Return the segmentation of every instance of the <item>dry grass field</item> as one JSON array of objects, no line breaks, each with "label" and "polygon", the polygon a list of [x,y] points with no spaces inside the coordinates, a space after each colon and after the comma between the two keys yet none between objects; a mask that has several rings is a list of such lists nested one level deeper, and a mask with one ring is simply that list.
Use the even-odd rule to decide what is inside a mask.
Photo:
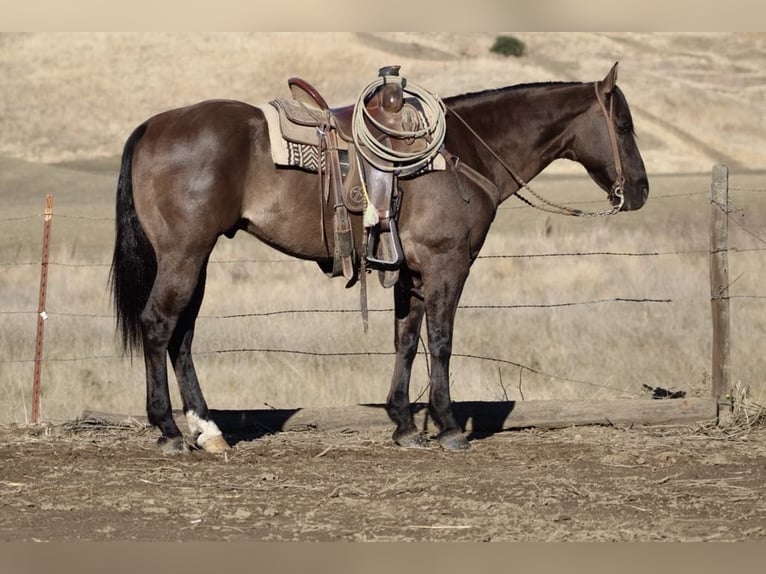
[{"label": "dry grass field", "polygon": [[[711,167],[722,162],[731,168],[732,375],[736,384],[749,386],[755,404],[766,404],[763,366],[766,217],[766,34],[518,33],[528,50],[522,59],[490,54],[495,33],[111,34],[0,34],[0,497],[0,540],[764,540],[765,532],[763,428],[696,428],[528,430],[476,439],[468,454],[397,449],[385,430],[277,434],[239,439],[225,458],[200,452],[170,460],[155,452],[155,433],[132,421],[112,426],[76,419],[85,409],[141,415],[144,407],[144,361],[120,355],[106,281],[114,238],[114,195],[121,147],[133,127],[154,113],[207,98],[233,98],[259,104],[287,91],[286,78],[300,75],[318,87],[332,104],[350,103],[383,65],[400,64],[404,76],[444,96],[522,82],[600,79],[619,60],[619,84],[630,102],[652,191],[642,210],[599,220],[551,216],[510,200],[503,205],[467,284],[457,320],[451,388],[455,400],[649,398],[644,385],[706,397],[710,392],[709,192]],[[195,360],[208,401],[214,409],[259,409],[380,403],[386,396],[393,360],[392,293],[370,283],[370,333],[363,334],[357,290],[327,279],[313,263],[289,259],[248,236],[219,241],[210,265],[208,286],[195,341]],[[44,199],[55,196],[42,379],[42,425],[29,425]],[[603,206],[603,194],[577,166],[561,162],[532,182],[546,197],[573,205]],[[413,399],[426,388],[428,364],[422,353],[415,362]]]},{"label": "dry grass field", "polygon": [[[521,59],[490,54],[493,34],[344,33],[340,34],[0,34],[1,107],[0,154],[0,289],[0,422],[25,422],[29,415],[42,226],[39,216],[47,192],[55,195],[43,376],[43,415],[46,420],[68,420],[87,408],[133,413],[142,411],[143,362],[125,360],[117,349],[107,288],[108,265],[113,241],[113,203],[118,157],[127,134],[146,117],[161,110],[212,97],[229,97],[259,103],[286,91],[285,79],[293,74],[311,80],[333,104],[350,102],[383,64],[399,63],[404,75],[442,95],[529,81],[598,79],[620,60],[620,84],[632,107],[652,189],[650,202],[641,211],[598,221],[551,216],[510,200],[504,204],[466,288],[456,330],[453,390],[455,399],[645,397],[644,383],[704,397],[709,386],[711,332],[707,265],[710,171],[714,163],[729,164],[736,225],[732,225],[734,294],[749,297],[734,300],[733,377],[760,393],[764,383],[758,358],[762,340],[763,226],[766,150],[762,143],[766,38],[750,34],[519,34],[528,51]],[[371,330],[363,336],[357,292],[325,278],[313,264],[289,259],[246,236],[221,241],[215,253],[196,343],[199,370],[210,403],[221,408],[315,406],[381,401],[386,393],[392,357],[391,295],[375,284],[371,291]],[[576,165],[565,163],[553,165],[534,185],[554,200],[597,205],[603,196]],[[657,256],[515,256],[601,252],[662,254]],[[425,388],[428,364],[420,357],[413,380],[415,393]],[[613,299],[650,299],[641,304]]]}]

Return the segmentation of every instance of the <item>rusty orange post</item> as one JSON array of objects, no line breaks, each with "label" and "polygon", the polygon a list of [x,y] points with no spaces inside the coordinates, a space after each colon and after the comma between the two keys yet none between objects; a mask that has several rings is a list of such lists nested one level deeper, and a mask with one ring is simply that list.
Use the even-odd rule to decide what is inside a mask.
[{"label": "rusty orange post", "polygon": [[45,309],[46,303],[47,280],[48,268],[50,234],[53,211],[53,196],[49,193],[46,197],[46,203],[44,217],[44,223],[41,270],[38,310],[34,374],[32,398],[32,423],[38,423],[40,412],[40,391],[41,367],[43,348],[44,325],[48,317]]}]

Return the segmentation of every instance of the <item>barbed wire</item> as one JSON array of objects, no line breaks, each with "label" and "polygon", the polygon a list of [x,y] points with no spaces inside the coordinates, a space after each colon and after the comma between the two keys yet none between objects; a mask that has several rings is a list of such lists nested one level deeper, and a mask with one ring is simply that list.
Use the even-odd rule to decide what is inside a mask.
[{"label": "barbed wire", "polygon": [[[204,356],[245,353],[266,354],[283,354],[308,357],[333,358],[392,357],[396,355],[396,351],[337,351],[333,352],[297,350],[293,349],[243,347],[228,349],[214,349],[195,351],[195,355]],[[613,386],[579,379],[575,379],[556,374],[548,373],[540,369],[507,359],[468,353],[453,353],[451,357],[508,365],[547,378],[561,381],[620,391],[624,390]],[[104,354],[88,356],[45,358],[42,363],[68,363],[98,360],[124,360],[128,356],[121,354]],[[0,360],[0,364],[26,364],[33,363],[35,359],[19,359],[15,360]]]},{"label": "barbed wire", "polygon": [[664,251],[634,252],[602,251],[560,252],[528,254],[502,254],[480,255],[476,259],[512,259],[535,258],[574,257],[607,256],[642,257],[676,255],[699,254],[709,254],[709,249],[685,249],[687,250]]},{"label": "barbed wire", "polygon": [[[54,219],[58,218],[79,220],[96,221],[109,221],[114,222],[116,218],[112,216],[91,216],[78,214],[62,213],[57,212],[52,215]],[[652,201],[687,197],[702,196],[709,196],[709,189],[704,191],[675,194],[651,195],[650,198]],[[35,219],[45,217],[43,212],[7,218],[0,218],[0,223],[12,222],[23,220]],[[739,187],[729,187],[729,191],[733,191],[747,193],[766,193],[766,189]],[[504,204],[499,207],[500,210],[531,209],[533,208],[525,204],[515,205],[510,205]],[[570,203],[585,205],[603,203],[603,199],[593,199],[580,201],[574,200]]]},{"label": "barbed wire", "polygon": [[751,230],[746,227],[734,217],[732,211],[727,211],[728,219],[748,235],[752,237],[761,243],[766,244],[766,239],[761,238],[757,233]]},{"label": "barbed wire", "polygon": [[[571,307],[589,305],[612,303],[672,303],[673,299],[613,297],[582,301],[542,304],[489,304],[483,305],[473,304],[459,305],[457,309],[476,310],[500,310]],[[268,317],[292,314],[354,314],[359,313],[361,309],[336,309],[309,308],[305,309],[290,309],[234,314],[212,315],[199,315],[197,319],[227,319],[261,317]],[[105,318],[114,319],[115,314],[92,313],[61,312],[46,310],[46,314],[50,318],[60,317],[79,318]],[[19,314],[36,315],[38,311],[24,310],[12,310],[6,311],[0,310],[0,315],[14,315]],[[389,308],[369,309],[368,313],[393,313],[394,307]]]},{"label": "barbed wire", "polygon": [[[577,257],[644,257],[686,255],[709,255],[709,248],[701,248],[697,249],[687,249],[639,252],[603,251],[556,252],[544,253],[520,254],[497,254],[479,255],[476,259],[484,261],[510,259],[535,259]],[[260,259],[244,258],[242,259],[210,259],[209,265],[267,264],[307,264],[314,265],[315,261],[294,258]],[[82,263],[55,261],[49,261],[47,265],[60,267],[79,268],[111,267],[111,263],[100,262],[92,263]],[[37,266],[42,265],[40,261],[7,262],[0,262],[0,267],[25,266]],[[766,247],[752,247],[742,248],[734,246],[727,249],[733,253],[740,253],[766,251]],[[765,244],[766,240],[753,236]]]},{"label": "barbed wire", "polygon": [[[616,297],[610,298],[571,302],[544,304],[498,304],[488,305],[462,304],[458,305],[458,309],[475,310],[488,310],[544,308],[571,307],[576,306],[609,303],[671,303],[672,299],[631,298]],[[222,315],[200,315],[199,319],[224,319],[258,317],[265,317],[289,314],[338,313],[344,314],[361,312],[357,309],[291,309],[285,310]],[[392,313],[394,308],[382,308],[380,309],[369,309],[369,313]]]},{"label": "barbed wire", "polygon": [[[49,261],[48,266],[66,267],[77,268],[100,267],[110,267],[112,263],[68,263],[53,261]],[[22,262],[0,262],[0,267],[21,266],[37,266],[41,265],[41,261],[24,261]]]},{"label": "barbed wire", "polygon": [[[54,220],[59,218],[64,219],[84,220],[93,221],[108,221],[115,222],[116,217],[110,216],[97,216],[75,215],[71,214],[54,212],[51,216]],[[0,223],[6,223],[34,219],[41,219],[45,217],[45,215],[42,211],[37,213],[7,218],[0,218]]]},{"label": "barbed wire", "polygon": [[[655,251],[581,251],[523,254],[495,254],[481,255],[477,258],[484,261],[518,259],[579,257],[649,257],[683,255],[709,255],[709,248]],[[640,298],[614,297],[579,301],[538,304],[533,303],[517,304],[459,305],[459,309],[480,311],[486,310],[541,309],[617,303],[636,304],[670,304],[691,297],[661,298]],[[311,351],[271,348],[244,348],[214,349],[195,351],[195,355],[217,355],[235,353],[268,353],[330,358],[396,356],[394,351]],[[568,382],[605,388],[610,386],[549,373],[513,360],[468,353],[453,353],[452,357],[507,365],[545,377]],[[212,315],[200,315],[199,319],[212,320],[277,316],[295,314],[358,314],[360,309],[288,309],[236,314]],[[256,264],[309,263],[314,262],[293,258],[276,258],[272,259],[229,259],[211,260],[210,264],[231,265],[252,263]],[[43,363],[66,363],[88,361],[125,359],[126,354],[101,354],[88,356],[44,358]],[[49,317],[100,319],[114,320],[114,314],[61,312],[47,311]],[[69,268],[110,267],[111,263],[100,262],[86,263],[50,261],[49,265]],[[53,217],[62,219],[114,222],[115,217],[98,217],[57,213]],[[748,235],[766,246],[766,240],[737,220],[729,209],[729,218]],[[709,191],[653,196],[653,200],[671,199],[683,197],[709,196]],[[43,213],[0,219],[0,223],[15,222],[41,218]],[[765,251],[766,247],[730,247],[729,252],[740,253]],[[37,315],[37,310],[11,310],[0,311],[0,315]],[[753,300],[765,300],[765,295],[730,295],[728,299]],[[0,262],[0,267],[34,265],[41,265],[40,261],[22,262]],[[730,191],[753,193],[766,193],[766,189],[730,187]],[[0,359],[0,364],[32,363],[35,359]],[[393,313],[393,308],[369,309],[369,313]],[[530,209],[525,205],[506,208],[511,209]],[[598,200],[573,203],[600,203]]]},{"label": "barbed wire", "polygon": [[12,222],[33,219],[42,218],[43,216],[42,212],[37,214],[22,216],[17,217],[5,218],[0,219],[0,223]]},{"label": "barbed wire", "polygon": [[[600,251],[561,252],[525,254],[499,254],[479,255],[476,260],[511,259],[523,259],[569,257],[613,256],[640,257],[709,254],[709,249],[687,249],[668,251],[634,252]],[[314,261],[296,258],[261,259],[244,258],[242,259],[210,259],[209,264],[231,265],[242,264],[315,264]],[[111,262],[80,263],[55,261],[48,261],[49,266],[80,268],[99,267],[111,267]],[[41,261],[23,261],[21,262],[0,262],[0,267],[40,265]],[[730,248],[730,251],[738,251],[759,250],[761,249],[744,249]]]},{"label": "barbed wire", "polygon": [[98,221],[108,221],[113,222],[117,219],[112,216],[89,216],[81,215],[63,214],[59,213],[54,215],[54,217],[77,220]]}]

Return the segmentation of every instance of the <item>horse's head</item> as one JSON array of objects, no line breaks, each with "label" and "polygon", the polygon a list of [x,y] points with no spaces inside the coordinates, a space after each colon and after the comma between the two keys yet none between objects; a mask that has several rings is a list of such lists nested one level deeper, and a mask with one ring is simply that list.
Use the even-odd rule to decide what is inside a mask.
[{"label": "horse's head", "polygon": [[645,204],[649,191],[649,186],[644,164],[636,142],[630,110],[623,94],[616,84],[617,70],[617,62],[604,79],[593,84],[593,103],[578,119],[575,135],[569,150],[574,159],[581,163],[595,182],[610,194],[610,200],[615,207],[622,201],[621,210],[625,211],[639,209]]}]

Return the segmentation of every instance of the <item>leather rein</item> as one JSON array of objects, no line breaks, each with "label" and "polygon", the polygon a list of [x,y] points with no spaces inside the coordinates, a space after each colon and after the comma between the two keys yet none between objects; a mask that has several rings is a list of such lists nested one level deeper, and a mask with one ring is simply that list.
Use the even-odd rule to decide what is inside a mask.
[{"label": "leather rein", "polygon": [[[584,217],[595,217],[612,215],[620,211],[624,204],[624,186],[625,180],[622,169],[613,118],[613,97],[610,101],[609,111],[607,110],[603,97],[598,88],[598,82],[594,82],[594,89],[597,101],[605,119],[612,149],[616,174],[616,178],[608,193],[609,200],[613,203],[616,198],[618,203],[613,205],[611,209],[595,212],[587,211],[573,208],[563,205],[557,204],[546,199],[533,190],[528,183],[518,176],[508,165],[473,129],[461,116],[452,109],[447,107],[448,111],[454,115],[476,138],[512,177],[520,187],[514,194],[522,201],[532,207],[548,212],[566,215]],[[522,188],[538,200],[541,204],[535,204],[521,194]]]}]

